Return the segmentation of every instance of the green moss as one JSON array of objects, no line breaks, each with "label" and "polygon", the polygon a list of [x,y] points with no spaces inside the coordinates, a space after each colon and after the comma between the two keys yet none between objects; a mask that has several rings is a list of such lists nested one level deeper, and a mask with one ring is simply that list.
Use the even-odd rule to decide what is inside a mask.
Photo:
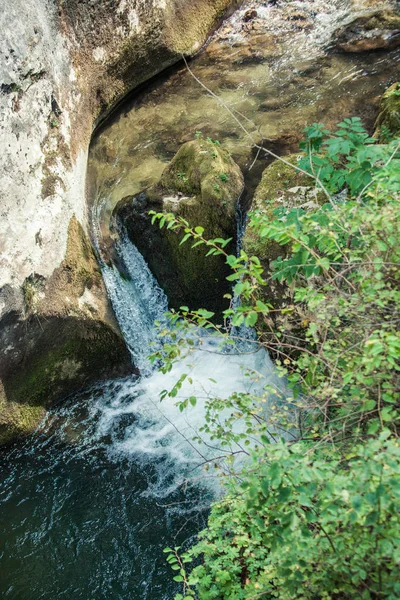
[{"label": "green moss", "polygon": [[219,144],[215,144],[210,140],[197,139],[182,145],[170,164],[163,173],[159,183],[154,189],[149,191],[149,197],[158,198],[179,193],[185,196],[195,197],[202,206],[201,212],[203,216],[209,209],[213,210],[221,216],[226,215],[231,218],[235,216],[237,199],[243,185],[243,178],[239,168],[229,155]]},{"label": "green moss", "polygon": [[388,134],[395,137],[400,135],[400,83],[396,82],[386,90],[382,97],[380,111],[375,125],[376,131],[374,135],[384,142],[388,139],[384,139]]},{"label": "green moss", "polygon": [[[131,370],[129,354],[122,339],[110,328],[102,322],[81,320],[71,317],[66,318],[56,318],[43,322],[41,328],[37,325],[37,319],[33,318],[26,324],[17,325],[21,330],[26,327],[27,335],[23,342],[27,347],[26,355],[22,363],[16,364],[3,376],[0,392],[0,445],[29,432],[38,424],[45,413],[45,410],[64,397],[99,379],[121,374],[125,374]],[[35,340],[34,346],[29,348],[31,340]]]},{"label": "green moss", "polygon": [[78,322],[74,323],[72,319],[66,319],[68,325],[59,327],[65,331],[58,331],[59,343],[49,340],[42,340],[43,350],[38,349],[36,353],[24,368],[12,378],[12,385],[8,386],[7,397],[11,402],[26,403],[32,406],[51,406],[57,398],[79,388],[98,374],[106,372],[111,367],[124,360],[125,349],[122,339],[118,345],[116,334],[105,325],[97,322],[90,323]]},{"label": "green moss", "polygon": [[176,2],[172,3],[167,10],[167,16],[164,34],[169,48],[179,54],[190,54],[195,50],[200,49],[200,40],[205,40],[209,34],[210,30],[227,11],[231,12],[236,6],[240,5],[240,0],[214,0],[206,2],[199,0],[193,0],[184,4],[186,9],[182,10],[182,3]]},{"label": "green moss", "polygon": [[[171,211],[183,217],[193,226],[203,226],[206,238],[219,238],[236,237],[236,209],[237,201],[243,186],[243,178],[240,169],[225,150],[219,145],[209,140],[197,139],[182,146],[167,169],[163,174],[158,187],[163,196],[179,192],[185,196],[177,201],[164,199],[163,207],[165,211]],[[194,294],[199,300],[202,296],[207,299],[207,290],[212,289],[223,296],[226,275],[228,274],[223,257],[206,257],[208,249],[202,246],[189,251],[187,245],[179,245],[184,233],[177,234],[166,229],[163,234],[167,240],[169,253],[185,295],[190,298]]]},{"label": "green moss", "polygon": [[34,406],[27,404],[13,403],[9,403],[4,400],[0,399],[0,446],[7,444],[16,439],[32,433],[37,426],[44,417],[46,412],[43,406]]},{"label": "green moss", "polygon": [[45,281],[44,277],[36,274],[33,274],[25,279],[21,289],[23,294],[25,309],[26,313],[32,313],[36,311],[37,304],[40,300],[40,295],[44,289]]},{"label": "green moss", "polygon": [[[324,200],[324,193],[316,191],[313,178],[294,169],[291,165],[297,166],[299,155],[292,154],[284,158],[290,165],[286,164],[279,160],[273,161],[264,171],[260,182],[256,190],[253,201],[252,210],[260,211],[272,220],[276,209],[280,207],[311,206]],[[249,254],[258,256],[266,268],[271,261],[284,253],[283,247],[276,243],[261,238],[248,226],[243,241],[245,251]]]},{"label": "green moss", "polygon": [[288,204],[293,205],[295,201],[293,189],[299,187],[311,190],[314,190],[314,182],[313,178],[295,170],[298,163],[299,154],[293,154],[283,158],[293,166],[286,164],[279,160],[273,161],[264,171],[259,185],[256,190],[253,203],[253,208],[263,209],[271,212],[281,204],[286,205]]}]

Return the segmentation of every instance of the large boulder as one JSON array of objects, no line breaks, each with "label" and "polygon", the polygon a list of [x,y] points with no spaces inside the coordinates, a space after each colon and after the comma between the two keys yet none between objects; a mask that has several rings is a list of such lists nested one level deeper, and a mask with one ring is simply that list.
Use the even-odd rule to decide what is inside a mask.
[{"label": "large boulder", "polygon": [[185,305],[195,309],[203,307],[218,313],[223,305],[222,297],[230,288],[225,278],[229,273],[223,256],[205,257],[209,249],[202,245],[192,250],[190,242],[180,245],[184,233],[183,229],[178,232],[160,228],[152,224],[147,211],[170,212],[187,220],[192,227],[201,226],[207,239],[216,238],[233,238],[226,251],[234,253],[236,238],[236,214],[238,201],[243,188],[243,176],[240,169],[229,155],[220,145],[209,140],[197,139],[183,145],[165,170],[158,184],[147,190],[140,199],[125,199],[116,209],[117,217],[126,228],[131,239],[145,258],[158,281],[165,291],[172,309]]}]

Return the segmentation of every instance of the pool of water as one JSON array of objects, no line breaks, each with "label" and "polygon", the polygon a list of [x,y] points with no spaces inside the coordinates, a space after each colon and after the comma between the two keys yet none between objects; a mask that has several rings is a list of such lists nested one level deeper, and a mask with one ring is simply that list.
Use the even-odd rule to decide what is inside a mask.
[{"label": "pool of water", "polygon": [[[119,413],[105,429],[99,422],[126,384],[125,380],[94,389],[78,398],[72,398],[62,409],[54,411],[36,434],[0,455],[0,532],[1,539],[0,562],[0,598],[20,600],[56,599],[170,600],[178,590],[162,552],[164,547],[191,543],[191,539],[205,524],[208,506],[212,495],[209,487],[201,485],[181,486],[184,479],[184,465],[179,466],[180,481],[176,480],[178,470],[175,465],[173,471],[167,454],[157,453],[153,459],[139,460],[137,454],[116,451],[116,444],[126,437],[126,431],[139,418],[135,411]],[[132,402],[133,396],[125,391],[125,402]]]}]

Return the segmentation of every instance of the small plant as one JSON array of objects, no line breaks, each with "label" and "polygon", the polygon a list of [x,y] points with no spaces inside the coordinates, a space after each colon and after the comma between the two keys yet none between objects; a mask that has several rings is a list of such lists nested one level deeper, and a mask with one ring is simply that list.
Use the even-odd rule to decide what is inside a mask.
[{"label": "small plant", "polygon": [[189,181],[189,178],[185,175],[186,174],[181,172],[177,174],[178,177],[181,181],[185,182]]},{"label": "small plant", "polygon": [[228,180],[228,175],[224,173],[221,173],[219,176],[220,180],[223,182],[227,182]]}]

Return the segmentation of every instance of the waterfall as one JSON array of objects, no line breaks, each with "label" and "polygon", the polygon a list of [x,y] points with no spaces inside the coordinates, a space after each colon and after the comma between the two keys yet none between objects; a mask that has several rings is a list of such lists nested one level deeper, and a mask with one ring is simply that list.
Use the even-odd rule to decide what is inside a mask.
[{"label": "waterfall", "polygon": [[[155,322],[166,324],[167,299],[139,252],[122,229],[116,249],[128,276],[123,276],[115,266],[102,265],[104,278],[117,318],[135,362],[141,373],[140,378],[129,378],[122,383],[113,384],[96,400],[95,409],[98,413],[97,435],[101,437],[108,435],[114,440],[108,451],[115,456],[132,456],[143,462],[156,460],[162,462],[163,466],[155,486],[158,495],[168,493],[168,486],[164,482],[182,481],[196,466],[218,457],[239,453],[239,460],[243,454],[238,444],[223,449],[218,442],[212,441],[199,430],[204,424],[206,402],[211,398],[227,398],[233,394],[250,393],[260,398],[260,407],[266,412],[272,399],[279,401],[285,395],[284,384],[275,373],[273,365],[265,349],[252,341],[250,332],[240,332],[246,339],[245,344],[221,345],[222,336],[210,335],[205,331],[197,330],[197,342],[174,365],[171,371],[165,374],[155,370],[148,361],[148,354],[160,345]],[[160,398],[163,390],[171,390],[179,379],[185,378],[177,396]],[[176,403],[189,397],[197,397],[197,404],[180,411]],[[132,418],[133,423],[121,431],[119,424],[121,419]],[[238,431],[244,428],[239,419],[236,425]],[[227,410],[222,418],[231,413]]]},{"label": "waterfall", "polygon": [[103,278],[124,338],[131,353],[133,361],[143,376],[150,375],[153,369],[148,359],[149,354],[158,347],[156,322],[165,323],[165,314],[169,308],[167,298],[150,271],[144,259],[135,246],[131,244],[126,233],[122,230],[119,241],[114,246],[125,268],[126,275],[121,274],[115,265],[109,266],[102,262]]}]

